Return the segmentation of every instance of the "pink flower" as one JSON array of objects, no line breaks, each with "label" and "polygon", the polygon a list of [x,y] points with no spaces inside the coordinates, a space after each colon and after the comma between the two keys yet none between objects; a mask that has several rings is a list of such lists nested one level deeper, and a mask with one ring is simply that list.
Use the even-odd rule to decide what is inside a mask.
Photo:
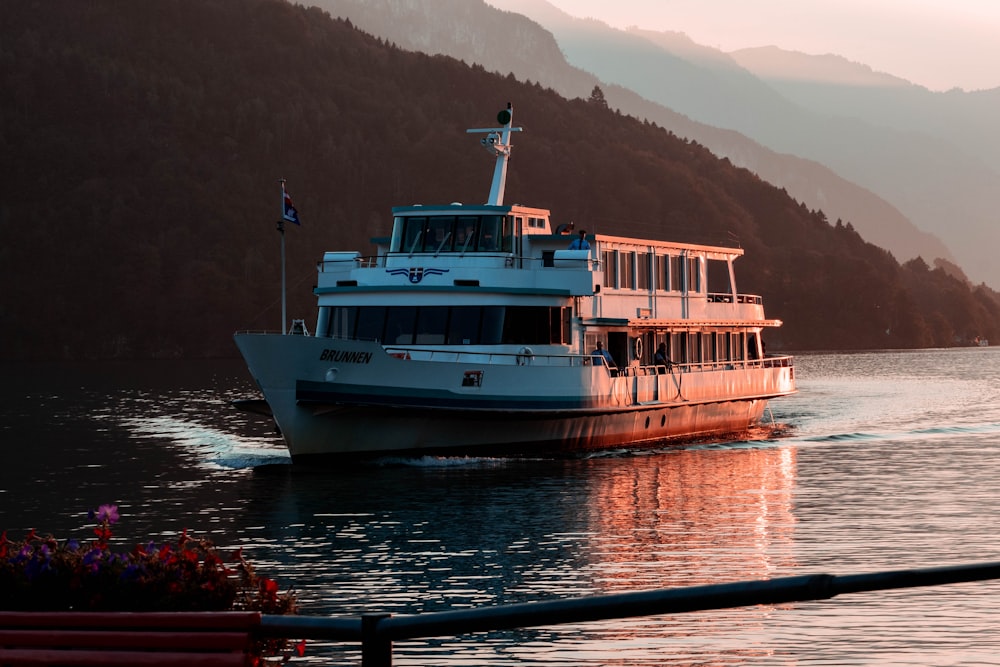
[{"label": "pink flower", "polygon": [[98,521],[107,521],[110,525],[115,523],[120,519],[119,515],[117,505],[109,504],[100,505],[97,511],[96,517]]}]

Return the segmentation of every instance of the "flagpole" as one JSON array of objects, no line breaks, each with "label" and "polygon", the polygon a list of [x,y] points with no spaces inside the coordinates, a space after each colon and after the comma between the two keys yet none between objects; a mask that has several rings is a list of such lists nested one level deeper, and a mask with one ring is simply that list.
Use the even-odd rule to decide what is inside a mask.
[{"label": "flagpole", "polygon": [[281,190],[282,214],[279,218],[277,224],[277,228],[281,238],[281,332],[283,336],[287,332],[286,325],[286,270],[285,247],[284,221],[285,211],[285,179],[281,178],[279,181],[281,185]]}]

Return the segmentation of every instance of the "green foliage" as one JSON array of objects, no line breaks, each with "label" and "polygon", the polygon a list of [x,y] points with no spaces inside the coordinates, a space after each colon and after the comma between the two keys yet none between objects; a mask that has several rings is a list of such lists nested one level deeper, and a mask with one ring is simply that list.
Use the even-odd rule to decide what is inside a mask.
[{"label": "green foliage", "polygon": [[304,225],[286,231],[290,317],[313,317],[314,263],[326,249],[371,250],[369,238],[388,234],[391,205],[483,200],[493,167],[465,132],[511,100],[526,135],[515,142],[506,199],[552,209],[557,222],[573,221],[594,232],[711,243],[736,238],[748,251],[739,268],[740,290],[763,294],[769,314],[787,323],[770,338],[770,349],[901,347],[962,343],[976,335],[1000,340],[997,294],[985,286],[975,289],[938,270],[916,274],[858,236],[849,223],[831,225],[821,211],[808,211],[782,191],[690,142],[608,108],[598,87],[589,99],[565,100],[550,90],[443,57],[400,51],[321,11],[276,0],[168,0],[161,2],[47,0],[44,13],[33,3],[11,3],[0,23],[0,147],[7,159],[0,162],[0,278],[6,288],[0,306],[0,354],[4,357],[199,357],[236,355],[230,336],[235,329],[276,329],[280,321],[279,178],[286,178]]}]

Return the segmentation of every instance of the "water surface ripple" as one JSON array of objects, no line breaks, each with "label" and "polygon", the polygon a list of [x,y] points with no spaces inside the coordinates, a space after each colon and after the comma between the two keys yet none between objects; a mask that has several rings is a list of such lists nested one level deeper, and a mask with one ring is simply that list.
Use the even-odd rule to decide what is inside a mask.
[{"label": "water surface ripple", "polygon": [[[106,501],[119,503],[123,519],[115,538],[123,545],[172,536],[184,528],[208,536],[223,549],[242,547],[262,572],[297,590],[303,614],[354,615],[375,610],[403,614],[818,573],[844,574],[1000,560],[998,477],[1000,465],[1000,349],[974,349],[798,355],[799,395],[772,403],[772,415],[785,437],[551,461],[462,458],[391,459],[340,469],[291,466],[270,424],[229,408],[228,399],[251,392],[252,384],[238,362],[5,366],[0,435],[9,457],[0,473],[0,525],[15,537],[28,529],[86,537],[86,510]],[[1000,632],[996,628],[1000,583],[978,583],[842,596],[831,600],[724,610],[401,642],[394,649],[395,665],[1000,665]],[[357,647],[315,641],[301,664],[361,663]]]}]

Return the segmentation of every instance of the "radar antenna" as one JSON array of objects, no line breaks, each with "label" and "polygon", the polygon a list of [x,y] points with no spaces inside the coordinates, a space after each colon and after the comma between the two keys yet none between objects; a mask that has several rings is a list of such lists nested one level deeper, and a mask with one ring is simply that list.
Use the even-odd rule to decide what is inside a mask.
[{"label": "radar antenna", "polygon": [[522,131],[522,127],[511,127],[513,109],[509,102],[507,108],[498,112],[497,119],[502,128],[483,128],[469,129],[466,133],[483,133],[487,135],[481,139],[481,144],[492,154],[496,155],[496,161],[493,179],[487,205],[502,205],[505,187],[507,164],[511,149],[510,140],[510,132]]}]

